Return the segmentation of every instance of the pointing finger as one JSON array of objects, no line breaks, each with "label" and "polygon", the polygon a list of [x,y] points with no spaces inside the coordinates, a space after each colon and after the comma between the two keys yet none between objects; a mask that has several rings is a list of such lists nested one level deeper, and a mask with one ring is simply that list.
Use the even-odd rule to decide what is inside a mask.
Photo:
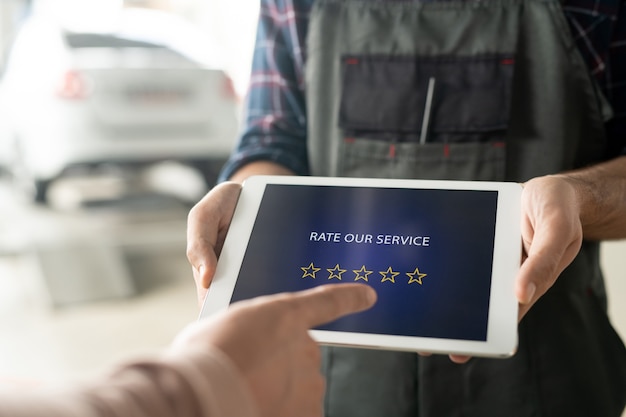
[{"label": "pointing finger", "polygon": [[375,303],[377,296],[373,288],[364,284],[331,284],[322,286],[296,294],[291,300],[299,310],[306,326],[310,328],[329,322],[348,314],[358,312],[366,309],[370,307]]}]

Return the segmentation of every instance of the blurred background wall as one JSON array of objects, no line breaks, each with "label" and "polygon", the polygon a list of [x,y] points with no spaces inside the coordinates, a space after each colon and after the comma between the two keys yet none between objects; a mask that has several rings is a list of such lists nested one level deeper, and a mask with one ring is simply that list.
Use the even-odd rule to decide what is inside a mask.
[{"label": "blurred background wall", "polygon": [[252,43],[258,10],[258,0],[140,0],[0,0],[0,43],[4,48],[8,46],[17,27],[27,15],[36,10],[62,16],[69,19],[81,19],[83,13],[105,13],[120,7],[143,7],[168,11],[178,15],[206,30],[209,38],[217,39],[228,68],[235,80],[238,92],[244,93],[251,61]]}]

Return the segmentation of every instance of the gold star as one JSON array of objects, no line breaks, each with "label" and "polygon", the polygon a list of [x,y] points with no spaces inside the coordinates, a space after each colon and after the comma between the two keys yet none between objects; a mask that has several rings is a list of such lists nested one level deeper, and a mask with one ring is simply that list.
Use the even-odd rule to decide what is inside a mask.
[{"label": "gold star", "polygon": [[328,280],[335,278],[339,280],[342,280],[341,275],[346,271],[345,269],[341,269],[337,263],[335,267],[331,269],[327,269],[330,275],[329,276]]},{"label": "gold star", "polygon": [[415,283],[422,285],[422,278],[428,275],[424,273],[420,273],[419,269],[416,267],[413,273],[406,273],[406,275],[410,278],[408,282],[408,284]]},{"label": "gold star", "polygon": [[398,272],[394,272],[390,266],[386,271],[379,271],[379,272],[383,277],[381,281],[381,282],[390,281],[395,284],[395,277],[400,273]]},{"label": "gold star", "polygon": [[305,267],[301,267],[304,273],[302,277],[303,278],[307,277],[308,276],[314,279],[316,278],[315,275],[321,268],[318,268],[314,267],[314,265],[312,261],[309,266]]},{"label": "gold star", "polygon": [[368,282],[368,277],[373,271],[367,271],[364,265],[358,270],[354,270],[352,271],[356,274],[355,281],[357,281],[361,279],[367,282]]}]

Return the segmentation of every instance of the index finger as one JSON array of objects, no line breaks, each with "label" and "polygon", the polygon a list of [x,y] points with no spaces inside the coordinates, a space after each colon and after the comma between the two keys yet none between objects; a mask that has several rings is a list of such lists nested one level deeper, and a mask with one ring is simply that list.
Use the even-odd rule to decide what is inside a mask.
[{"label": "index finger", "polygon": [[372,306],[376,302],[377,296],[375,290],[371,287],[365,284],[358,284],[347,283],[345,284],[328,284],[294,294],[292,301],[296,303],[301,313],[301,317],[307,327],[311,328],[337,319],[345,315],[358,312],[366,309]]}]

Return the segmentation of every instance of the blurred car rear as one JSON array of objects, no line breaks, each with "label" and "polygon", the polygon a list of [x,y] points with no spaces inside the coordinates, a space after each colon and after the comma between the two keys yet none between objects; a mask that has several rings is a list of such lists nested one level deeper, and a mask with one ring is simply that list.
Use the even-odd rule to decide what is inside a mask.
[{"label": "blurred car rear", "polygon": [[106,165],[139,167],[163,161],[176,161],[192,165],[201,171],[209,185],[234,145],[237,127],[237,98],[230,79],[224,70],[203,57],[202,45],[203,39],[183,24],[179,18],[151,10],[123,9],[107,28],[90,29],[74,30],[40,16],[35,16],[24,24],[11,48],[0,88],[1,116],[6,122],[11,151],[11,169],[15,179],[31,188],[34,201],[45,202],[49,185],[59,178]]}]

